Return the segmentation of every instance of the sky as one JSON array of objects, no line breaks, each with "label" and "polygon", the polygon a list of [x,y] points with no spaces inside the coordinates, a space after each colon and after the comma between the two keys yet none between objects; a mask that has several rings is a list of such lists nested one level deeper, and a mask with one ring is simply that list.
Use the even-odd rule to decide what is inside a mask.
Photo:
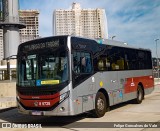
[{"label": "sky", "polygon": [[152,51],[152,55],[153,57],[157,57],[155,51],[156,53],[156,44],[155,39],[159,39],[157,42],[158,47],[157,49],[158,53],[158,57],[160,57],[160,0],[19,0],[19,5],[21,10],[32,9],[32,10],[36,9],[40,11],[39,20],[39,32],[40,36],[44,37],[53,35],[52,27],[53,11],[56,9],[70,9],[73,2],[76,2],[81,4],[81,8],[94,8],[92,9],[100,8],[105,9],[107,18],[108,30],[109,38],[110,40],[112,36],[116,36],[113,40],[121,41],[125,42],[132,46],[150,49]]}]

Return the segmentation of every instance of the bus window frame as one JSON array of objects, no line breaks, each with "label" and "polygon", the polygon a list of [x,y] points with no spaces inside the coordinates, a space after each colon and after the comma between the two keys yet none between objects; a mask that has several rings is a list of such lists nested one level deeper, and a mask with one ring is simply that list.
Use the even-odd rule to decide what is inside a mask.
[{"label": "bus window frame", "polygon": [[[88,51],[77,50],[73,50],[72,53],[72,64],[73,62],[72,66],[72,70],[75,74],[79,75],[80,74],[93,74],[94,70],[93,65],[93,56],[92,52]],[[74,60],[73,56],[74,52],[83,53],[89,53],[90,54],[91,66],[92,68],[90,69],[92,69],[90,73],[87,72],[83,73],[85,72],[76,73],[74,70]],[[81,59],[80,62],[81,64]]]},{"label": "bus window frame", "polygon": [[[71,66],[72,74],[73,88],[73,89],[77,87],[75,86],[77,86],[81,83],[86,80],[94,74],[93,59],[93,53],[91,51],[81,50],[74,50],[72,49],[71,57],[72,63],[72,68]],[[92,70],[90,73],[76,73],[74,70],[74,64],[73,60],[74,62],[73,57],[74,52],[78,52],[89,53],[91,58],[91,62]],[[78,79],[79,79],[77,83],[76,80]]]}]

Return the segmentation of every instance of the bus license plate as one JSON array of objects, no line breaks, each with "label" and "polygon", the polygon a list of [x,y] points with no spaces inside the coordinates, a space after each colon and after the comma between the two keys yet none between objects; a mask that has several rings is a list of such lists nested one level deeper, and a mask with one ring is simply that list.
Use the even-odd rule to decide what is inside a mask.
[{"label": "bus license plate", "polygon": [[31,114],[34,115],[42,115],[42,112],[40,111],[32,111]]}]

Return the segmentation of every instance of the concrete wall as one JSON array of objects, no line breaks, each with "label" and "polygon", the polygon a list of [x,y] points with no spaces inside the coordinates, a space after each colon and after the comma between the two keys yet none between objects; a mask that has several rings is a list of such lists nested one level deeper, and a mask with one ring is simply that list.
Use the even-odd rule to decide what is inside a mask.
[{"label": "concrete wall", "polygon": [[[16,61],[17,62],[14,58],[13,60],[11,59],[9,61],[11,66],[12,65],[16,65]],[[1,60],[1,65],[7,65],[7,60]]]},{"label": "concrete wall", "polygon": [[12,107],[16,107],[16,82],[14,81],[0,81],[0,109],[2,109]]}]

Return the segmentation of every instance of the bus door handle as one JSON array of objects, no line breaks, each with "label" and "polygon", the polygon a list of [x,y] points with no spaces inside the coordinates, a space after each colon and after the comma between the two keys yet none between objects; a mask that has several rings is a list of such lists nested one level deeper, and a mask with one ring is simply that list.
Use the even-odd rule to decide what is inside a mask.
[{"label": "bus door handle", "polygon": [[111,80],[112,83],[115,83],[117,81],[115,80]]}]

